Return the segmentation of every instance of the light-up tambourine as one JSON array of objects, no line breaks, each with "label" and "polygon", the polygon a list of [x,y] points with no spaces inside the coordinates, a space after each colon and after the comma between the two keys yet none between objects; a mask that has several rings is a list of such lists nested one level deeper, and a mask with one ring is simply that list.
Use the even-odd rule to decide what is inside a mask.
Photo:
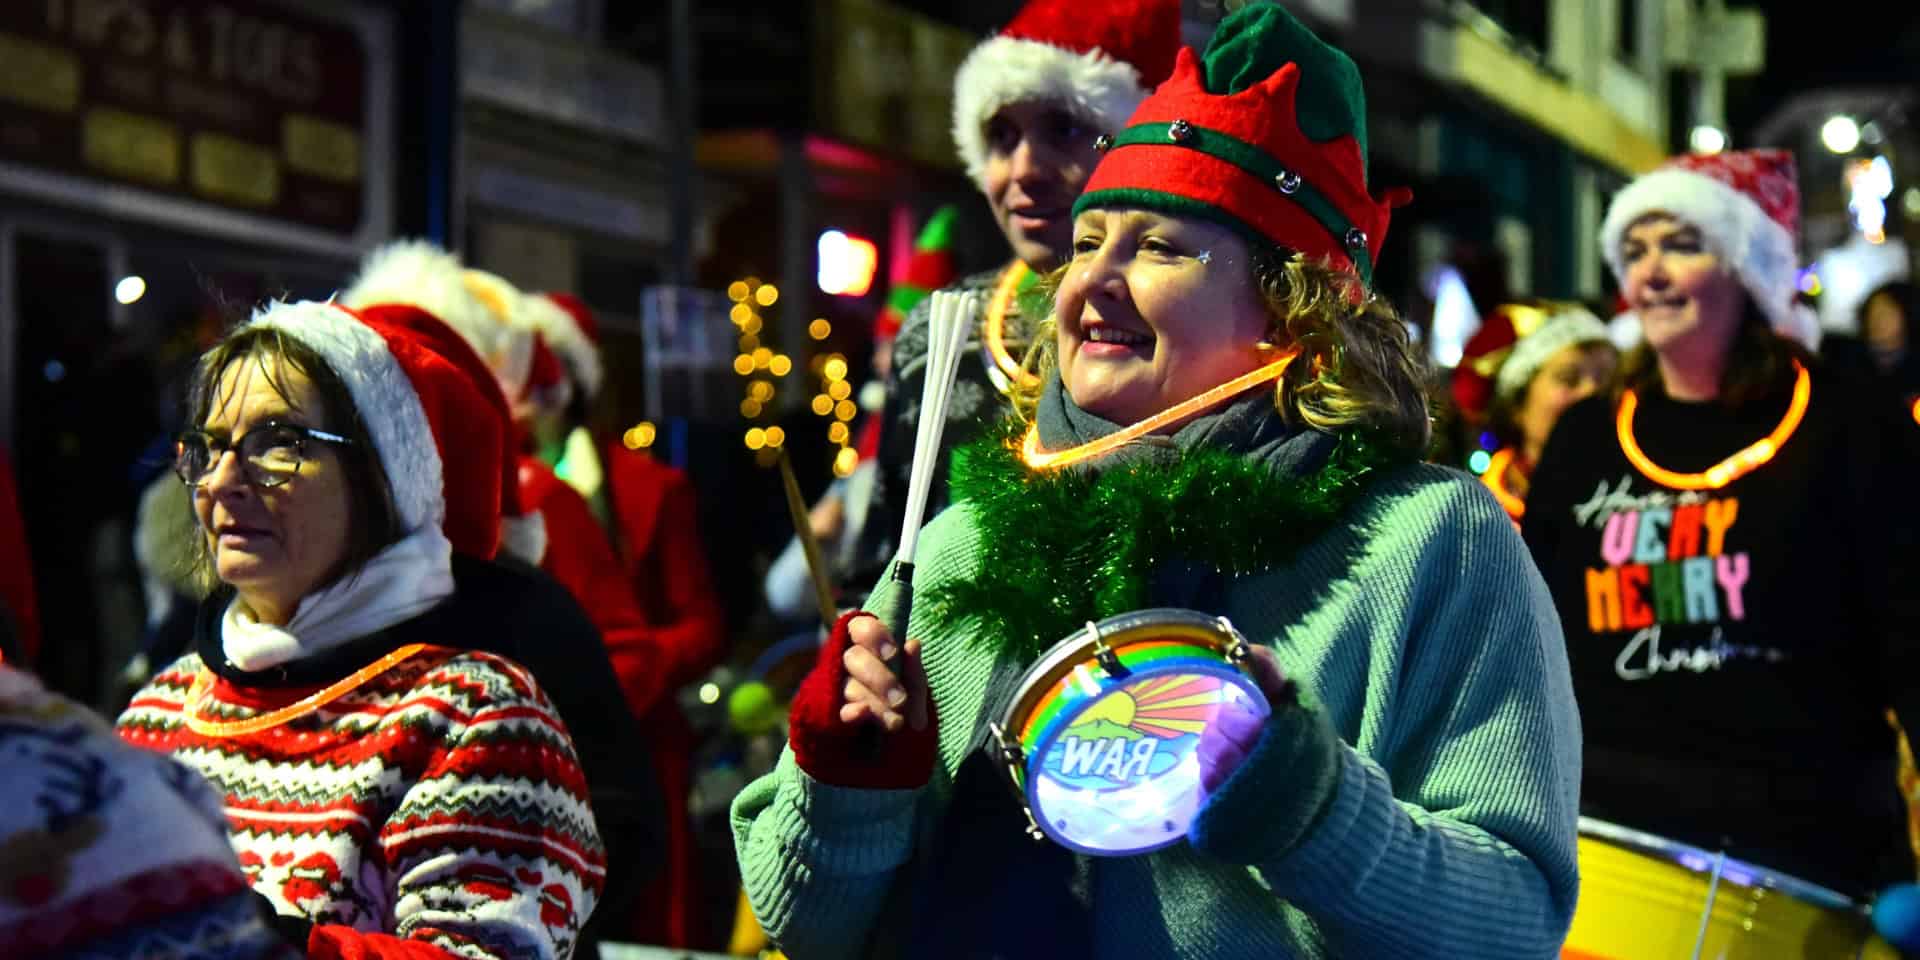
[{"label": "light-up tambourine", "polygon": [[1023,677],[1012,702],[991,728],[987,748],[996,754],[1029,816],[1029,834],[1093,856],[1123,856],[1144,853],[1182,841],[1202,801],[1197,750],[1200,736],[1228,710],[1266,718],[1270,705],[1243,668],[1251,648],[1227,619],[1181,609],[1147,609],[1107,618],[1054,645]]}]

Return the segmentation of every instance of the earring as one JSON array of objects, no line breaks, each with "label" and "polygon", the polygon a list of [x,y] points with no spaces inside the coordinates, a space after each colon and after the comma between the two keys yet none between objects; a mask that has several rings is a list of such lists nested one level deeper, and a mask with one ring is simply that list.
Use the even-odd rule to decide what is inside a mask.
[{"label": "earring", "polygon": [[1211,250],[1203,250],[1198,253],[1196,258],[1198,262],[1204,265],[1210,263],[1211,259]]}]

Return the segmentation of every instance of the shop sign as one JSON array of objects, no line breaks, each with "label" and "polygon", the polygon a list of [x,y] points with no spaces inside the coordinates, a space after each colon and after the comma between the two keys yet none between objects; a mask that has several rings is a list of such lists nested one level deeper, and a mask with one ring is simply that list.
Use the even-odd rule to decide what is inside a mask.
[{"label": "shop sign", "polygon": [[362,221],[367,179],[363,143],[367,95],[367,56],[359,33],[347,23],[301,15],[277,4],[248,0],[22,0],[0,4],[0,161],[91,177],[333,231],[352,232]]}]

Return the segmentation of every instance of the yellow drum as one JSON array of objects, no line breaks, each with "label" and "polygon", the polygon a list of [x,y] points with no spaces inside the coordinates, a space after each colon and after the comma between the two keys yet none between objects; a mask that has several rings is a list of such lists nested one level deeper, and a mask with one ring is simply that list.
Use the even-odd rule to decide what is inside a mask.
[{"label": "yellow drum", "polygon": [[1590,818],[1580,819],[1578,849],[1581,883],[1580,898],[1562,954],[1563,960],[1667,960],[1673,958],[1780,960],[1899,960],[1898,952],[1874,936],[1869,915],[1849,898],[1828,889],[1725,856]]}]

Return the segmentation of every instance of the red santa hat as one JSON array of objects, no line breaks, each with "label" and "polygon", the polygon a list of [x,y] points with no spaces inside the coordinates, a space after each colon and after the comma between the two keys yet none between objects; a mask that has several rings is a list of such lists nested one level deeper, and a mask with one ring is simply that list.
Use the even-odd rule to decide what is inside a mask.
[{"label": "red santa hat", "polygon": [[589,398],[597,396],[604,382],[604,372],[599,354],[599,334],[597,322],[591,309],[577,297],[564,293],[547,292],[527,295],[522,302],[525,317],[538,334],[542,348],[547,349],[563,368],[567,381]]},{"label": "red santa hat", "polygon": [[398,306],[366,316],[335,302],[273,302],[255,312],[249,326],[275,330],[317,352],[350,393],[385,473],[402,529],[409,534],[428,524],[439,524],[457,552],[492,557],[500,538],[503,431],[507,430],[498,408],[468,373],[409,326],[392,322],[402,310],[418,317],[418,307]]},{"label": "red santa hat", "polygon": [[[460,464],[460,472],[473,471],[471,479],[463,476],[461,481],[487,485],[498,497],[501,515],[497,537],[485,553],[479,552],[482,544],[475,542],[474,549],[461,551],[485,558],[493,556],[494,549],[503,548],[510,554],[536,565],[543,559],[547,541],[544,519],[538,512],[528,513],[517,474],[518,435],[512,427],[512,412],[491,370],[459,333],[427,312],[408,305],[372,305],[360,313],[377,330],[387,325],[407,332],[461,371],[481,394],[500,426],[466,439],[471,449],[452,452],[442,449],[443,459],[472,461]],[[491,483],[487,480],[488,459],[498,463]],[[485,451],[490,437],[496,451],[490,458]]]},{"label": "red santa hat", "polygon": [[[370,254],[350,287],[339,296],[343,305],[366,312],[378,311],[417,332],[430,327],[425,336],[458,367],[482,380],[478,388],[491,406],[495,400],[506,426],[503,436],[506,454],[497,468],[504,471],[505,481],[494,488],[500,499],[499,530],[482,553],[477,542],[465,549],[456,541],[457,551],[490,558],[503,545],[510,554],[537,565],[545,554],[546,534],[542,517],[524,510],[515,476],[519,437],[506,397],[522,394],[532,373],[533,338],[530,332],[502,319],[517,314],[522,297],[510,283],[491,274],[465,268],[454,255],[430,243],[416,240],[391,243]],[[466,349],[454,348],[456,340]],[[414,314],[397,308],[413,308]]]},{"label": "red santa hat", "polygon": [[1787,150],[1753,150],[1679,156],[1628,184],[1611,201],[1601,228],[1602,251],[1617,280],[1624,275],[1622,248],[1627,228],[1649,214],[1665,213],[1697,229],[1708,247],[1730,268],[1777,331],[1804,341],[1818,340],[1818,319],[1795,303],[1800,202],[1794,156]]},{"label": "red santa hat", "polygon": [[1580,303],[1544,300],[1530,300],[1498,305],[1484,319],[1480,328],[1465,344],[1462,359],[1453,372],[1451,390],[1457,407],[1475,421],[1483,420],[1494,398],[1516,402],[1543,364],[1557,352],[1568,346],[1610,342],[1607,325]]},{"label": "red santa hat", "polygon": [[956,72],[953,105],[953,135],[969,175],[979,182],[988,156],[986,125],[1001,107],[1018,102],[1043,101],[1061,104],[1103,133],[1118,130],[1147,94],[1171,72],[1181,36],[1179,0],[1115,0],[1093,5],[1062,0],[1031,0],[1000,33],[975,47]]},{"label": "red santa hat", "polygon": [[501,389],[510,399],[521,396],[528,382],[532,361],[532,333],[512,322],[519,312],[520,293],[508,282],[492,274],[466,268],[454,255],[426,241],[410,240],[387,244],[369,255],[351,284],[337,299],[352,309],[377,304],[403,304],[419,307],[456,330],[487,363],[501,383]]}]

